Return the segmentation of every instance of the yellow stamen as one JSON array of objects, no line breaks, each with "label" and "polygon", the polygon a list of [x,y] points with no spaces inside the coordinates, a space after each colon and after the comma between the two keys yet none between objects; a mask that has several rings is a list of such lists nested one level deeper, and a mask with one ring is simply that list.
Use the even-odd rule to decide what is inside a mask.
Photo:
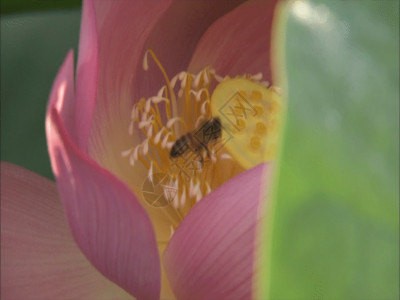
[{"label": "yellow stamen", "polygon": [[172,87],[171,86],[168,75],[160,62],[154,53],[153,50],[150,49],[146,51],[143,65],[145,70],[149,69],[148,68],[147,58],[148,52],[152,57],[153,59],[156,63],[163,75],[167,85],[170,95],[170,97],[172,101],[172,110],[174,115],[176,115],[178,114],[177,110],[176,97]]},{"label": "yellow stamen", "polygon": [[[138,135],[144,138],[140,143],[127,150],[122,151],[121,155],[127,158],[133,169],[141,167],[146,169],[148,173],[144,177],[154,183],[160,183],[161,178],[166,178],[161,187],[165,195],[162,206],[156,196],[153,202],[147,201],[148,206],[159,205],[148,209],[162,210],[173,231],[192,207],[206,195],[234,176],[259,163],[274,158],[281,100],[274,88],[268,88],[261,82],[262,74],[253,75],[249,74],[232,79],[228,76],[222,77],[208,66],[197,74],[186,72],[180,72],[170,80],[164,68],[152,50],[147,50],[143,63],[144,70],[148,70],[148,54],[152,58],[164,76],[165,82],[156,95],[147,99],[142,98],[133,107],[128,131],[129,135]],[[217,117],[221,120],[222,126],[222,137],[216,140],[208,141],[205,146],[196,141],[196,137],[207,134],[199,127],[207,121]],[[177,147],[178,140],[188,147],[174,158],[170,154],[172,146]],[[211,86],[217,86],[213,91],[209,90]],[[145,195],[139,195],[143,200]]]}]

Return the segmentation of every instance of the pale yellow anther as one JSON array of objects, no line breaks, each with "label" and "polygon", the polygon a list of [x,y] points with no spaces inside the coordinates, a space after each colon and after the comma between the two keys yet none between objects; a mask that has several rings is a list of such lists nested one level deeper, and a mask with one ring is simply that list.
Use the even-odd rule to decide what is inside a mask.
[{"label": "pale yellow anther", "polygon": [[253,150],[257,150],[259,149],[261,145],[261,141],[259,137],[255,136],[253,136],[252,138],[251,136],[250,143],[250,148]]},{"label": "pale yellow anther", "polygon": [[242,91],[239,91],[239,93],[243,98],[247,99],[247,97],[248,97],[246,92],[244,90],[240,90]]},{"label": "pale yellow anther", "polygon": [[266,123],[261,122],[257,122],[256,125],[256,133],[262,135],[263,135],[267,132],[267,128],[265,124]]},{"label": "pale yellow anther", "polygon": [[256,105],[255,107],[254,105],[255,115],[257,117],[259,117],[263,115],[264,111],[263,107],[258,105]]}]

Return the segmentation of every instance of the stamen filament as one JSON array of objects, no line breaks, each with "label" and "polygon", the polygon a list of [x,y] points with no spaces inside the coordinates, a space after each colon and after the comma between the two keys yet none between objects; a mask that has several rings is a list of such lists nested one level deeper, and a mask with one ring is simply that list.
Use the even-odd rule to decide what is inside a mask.
[{"label": "stamen filament", "polygon": [[[150,54],[162,73],[166,82],[170,95],[171,100],[172,104],[172,112],[174,116],[178,116],[178,112],[177,105],[176,97],[173,89],[171,86],[169,78],[165,70],[153,51],[154,50],[148,49],[145,54],[145,59],[147,62],[147,54],[150,53]],[[178,132],[180,131],[175,131]]]}]

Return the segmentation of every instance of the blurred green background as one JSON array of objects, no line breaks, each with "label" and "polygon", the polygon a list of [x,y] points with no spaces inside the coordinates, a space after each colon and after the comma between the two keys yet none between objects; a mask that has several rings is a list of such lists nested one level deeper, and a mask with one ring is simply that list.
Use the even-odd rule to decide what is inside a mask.
[{"label": "blurred green background", "polygon": [[[297,1],[288,6],[288,16],[286,42],[286,72],[288,77],[289,107],[281,167],[274,208],[274,215],[271,240],[266,234],[265,244],[272,246],[265,254],[271,263],[263,271],[263,299],[303,299],[307,300],[338,299],[398,299],[399,267],[398,211],[399,203],[399,1],[382,0],[364,1],[332,1]],[[45,109],[52,82],[68,50],[77,48],[80,18],[79,1],[7,1],[1,2],[1,159],[18,164],[53,179],[48,157],[44,131]]]},{"label": "blurred green background", "polygon": [[269,295],[270,299],[303,299],[307,300],[326,299],[399,299],[399,44],[399,1],[297,1],[288,6],[288,15],[286,45],[286,70],[288,81],[288,113],[279,179],[274,206],[274,218],[269,220],[270,231],[265,231],[265,253],[270,264],[265,267],[262,273],[264,286],[263,295]]},{"label": "blurred green background", "polygon": [[[50,178],[54,178],[51,169],[46,145],[44,125],[46,105],[54,78],[69,49],[73,48],[76,54],[79,36],[80,12],[80,6],[73,1],[68,5],[67,1],[18,1],[2,1],[1,32],[1,159],[23,166]],[[33,3],[40,3],[39,7],[45,6],[46,9],[51,9],[51,4],[58,6],[64,3],[64,9],[55,11],[37,11],[38,7]],[[23,4],[26,4],[25,11]]]}]

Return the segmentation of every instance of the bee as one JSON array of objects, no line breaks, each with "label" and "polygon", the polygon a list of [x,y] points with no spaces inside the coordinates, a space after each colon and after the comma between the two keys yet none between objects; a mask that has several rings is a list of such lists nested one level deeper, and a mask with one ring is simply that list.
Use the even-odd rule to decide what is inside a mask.
[{"label": "bee", "polygon": [[210,151],[208,147],[209,143],[218,141],[222,134],[222,129],[220,119],[216,117],[207,120],[201,123],[198,129],[187,133],[178,139],[176,141],[173,145],[170,152],[170,158],[177,158],[188,152],[189,150],[200,157],[201,166],[203,165],[204,159],[204,153],[206,153],[207,157],[210,158]]}]

